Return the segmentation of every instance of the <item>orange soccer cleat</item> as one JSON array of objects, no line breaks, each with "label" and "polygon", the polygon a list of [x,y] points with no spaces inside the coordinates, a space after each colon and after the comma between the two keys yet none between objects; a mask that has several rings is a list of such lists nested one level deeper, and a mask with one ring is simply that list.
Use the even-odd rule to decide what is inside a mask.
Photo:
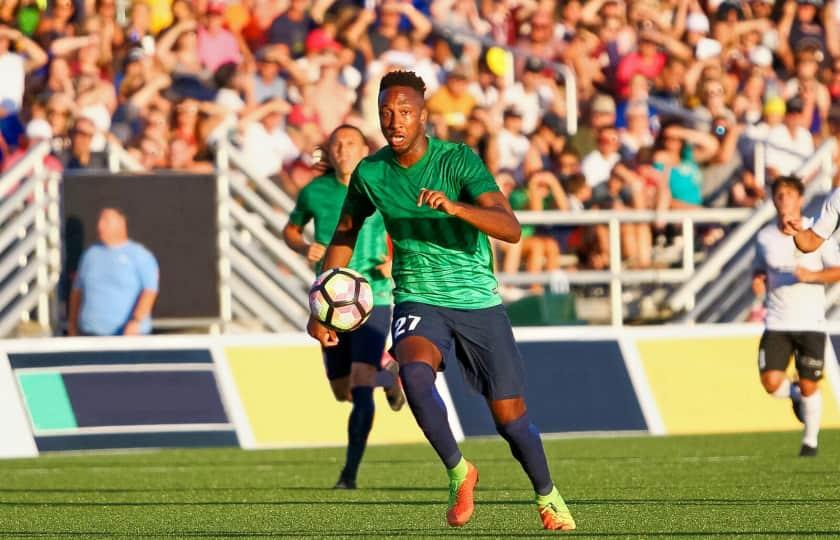
[{"label": "orange soccer cleat", "polygon": [[450,480],[450,486],[449,505],[446,516],[448,525],[455,527],[460,527],[465,525],[470,519],[474,510],[474,491],[479,479],[478,469],[471,463],[467,462],[467,473],[464,479],[460,481],[454,480]]},{"label": "orange soccer cleat", "polygon": [[576,529],[576,524],[565,502],[555,487],[550,494],[544,497],[537,496],[537,503],[540,516],[544,529],[549,530],[571,531]]}]

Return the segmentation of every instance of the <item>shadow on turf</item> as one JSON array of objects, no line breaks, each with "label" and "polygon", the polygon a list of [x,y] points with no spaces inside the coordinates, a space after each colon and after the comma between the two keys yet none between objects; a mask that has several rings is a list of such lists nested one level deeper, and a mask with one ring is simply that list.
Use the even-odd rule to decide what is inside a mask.
[{"label": "shadow on turf", "polygon": [[[244,506],[262,505],[289,506],[321,504],[328,502],[332,505],[361,506],[392,506],[396,504],[413,506],[440,505],[442,500],[380,501],[374,501],[309,499],[303,500],[260,501],[111,501],[107,500],[89,501],[0,501],[0,506],[51,506],[74,507],[119,506]],[[752,499],[748,500],[730,499],[571,499],[566,501],[572,505],[664,505],[687,506],[703,505],[736,506],[751,506],[759,504],[790,504],[839,503],[840,498],[792,499]],[[533,505],[531,500],[490,500],[481,498],[479,501],[482,506],[491,505],[509,506],[514,505]]]},{"label": "shadow on turf", "polygon": [[[543,537],[554,534],[546,531],[525,532],[521,531],[501,531],[497,529],[479,529],[468,527],[459,531],[447,529],[437,531],[409,529],[392,529],[379,531],[349,532],[277,531],[273,532],[241,531],[220,532],[204,531],[183,531],[163,533],[132,533],[131,538],[187,538],[191,537],[212,538],[252,538],[256,537],[277,538],[301,538],[360,537],[368,538],[373,535],[382,536],[462,537],[467,536],[471,538],[499,538],[501,534],[508,533],[520,537]],[[574,536],[599,537],[643,538],[658,537],[670,538],[675,537],[736,537],[749,536],[768,537],[837,536],[837,531],[771,531],[711,532],[707,531],[653,532],[586,532],[578,530],[574,532]],[[59,537],[63,538],[74,537],[97,537],[101,538],[118,537],[123,538],[127,535],[123,532],[87,531],[55,531],[51,532],[39,531],[8,531],[0,530],[2,537]]]},{"label": "shadow on turf", "polygon": [[[252,486],[230,487],[201,487],[179,488],[170,487],[152,488],[0,488],[0,494],[7,493],[160,493],[206,491],[216,491],[220,492],[231,491],[324,491],[336,492],[331,486]],[[384,491],[411,492],[423,491],[434,492],[445,492],[447,487],[402,487],[398,486],[372,487],[359,487],[357,491],[366,492]],[[524,489],[520,487],[516,488],[481,488],[482,492],[510,492]]]}]

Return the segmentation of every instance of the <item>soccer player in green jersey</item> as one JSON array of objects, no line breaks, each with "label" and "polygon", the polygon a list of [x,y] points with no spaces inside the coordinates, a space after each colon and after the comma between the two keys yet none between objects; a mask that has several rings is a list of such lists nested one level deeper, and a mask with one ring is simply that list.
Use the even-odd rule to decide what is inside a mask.
[{"label": "soccer player in green jersey", "polygon": [[[356,488],[357,473],[374,417],[373,387],[384,385],[389,404],[393,410],[399,410],[405,401],[397,376],[397,366],[393,361],[388,365],[389,371],[379,371],[391,322],[392,284],[386,234],[381,214],[374,213],[364,223],[358,235],[357,249],[347,266],[361,273],[371,284],[374,294],[374,308],[369,318],[362,327],[346,335],[339,346],[324,349],[324,360],[327,376],[336,399],[340,401],[352,401],[353,406],[348,420],[348,444],[345,464],[335,488]],[[332,169],[309,183],[300,193],[295,207],[284,230],[284,239],[291,248],[304,255],[319,268],[324,251],[332,236],[338,222],[350,177],[360,160],[368,154],[368,147],[364,136],[356,127],[346,125],[336,128],[327,142],[327,156]],[[303,228],[310,220],[314,220],[314,242],[310,243],[304,238]]]},{"label": "soccer player in green jersey", "polygon": [[[425,131],[428,114],[424,103],[425,83],[412,72],[391,72],[381,80],[379,98],[380,125],[388,145],[360,162],[352,177],[339,223],[325,255],[325,269],[345,266],[351,259],[364,218],[379,210],[394,244],[395,306],[392,333],[405,394],[414,417],[448,471],[450,496],[446,519],[451,526],[465,526],[474,510],[473,492],[479,478],[476,466],[464,459],[450,429],[446,408],[434,385],[436,374],[453,355],[459,361],[469,383],[486,398],[499,432],[533,484],[540,519],[547,530],[574,530],[575,522],[551,479],[539,432],[529,419],[524,399],[524,368],[508,319],[497,290],[488,235],[509,242],[517,242],[522,230],[511,208],[483,163],[468,147],[427,137]],[[326,347],[338,345],[338,335],[311,317],[307,331]]]}]

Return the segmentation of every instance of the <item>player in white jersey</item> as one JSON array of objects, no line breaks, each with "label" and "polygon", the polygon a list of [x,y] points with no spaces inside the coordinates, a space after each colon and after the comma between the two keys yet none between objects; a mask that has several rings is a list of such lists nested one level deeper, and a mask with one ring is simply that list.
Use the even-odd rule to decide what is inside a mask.
[{"label": "player in white jersey", "polygon": [[[826,341],[825,324],[825,284],[840,281],[840,246],[826,234],[827,240],[810,253],[801,252],[788,234],[789,223],[795,222],[801,227],[810,227],[812,220],[801,215],[804,186],[799,178],[787,176],[778,178],[773,184],[772,195],[779,219],[762,229],[757,235],[756,258],[754,267],[753,290],[758,295],[766,295],[766,329],[759,344],[759,365],[762,385],[769,394],[780,399],[792,399],[795,415],[806,425],[800,455],[808,458],[817,454],[819,426],[822,410],[822,399],[818,384],[823,375]],[[792,382],[785,373],[793,354],[800,381]]]}]

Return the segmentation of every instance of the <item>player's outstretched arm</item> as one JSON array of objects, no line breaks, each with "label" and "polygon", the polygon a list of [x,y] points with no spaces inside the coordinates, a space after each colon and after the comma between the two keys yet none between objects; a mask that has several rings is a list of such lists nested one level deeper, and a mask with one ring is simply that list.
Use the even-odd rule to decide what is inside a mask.
[{"label": "player's outstretched arm", "polygon": [[797,248],[801,251],[807,253],[815,251],[820,248],[826,239],[832,236],[840,223],[840,189],[835,189],[826,200],[823,206],[819,217],[809,229],[804,226],[801,218],[790,218],[786,217],[782,219],[784,233],[793,236]]},{"label": "player's outstretched arm", "polygon": [[812,271],[798,266],[795,271],[795,275],[800,282],[818,284],[830,284],[840,281],[840,267],[832,267],[817,271]]},{"label": "player's outstretched arm", "polygon": [[449,200],[443,192],[423,189],[418,197],[417,206],[426,205],[463,220],[492,237],[510,243],[515,243],[519,241],[521,236],[521,226],[505,196],[499,192],[487,192],[477,196],[475,205]]},{"label": "player's outstretched arm", "polygon": [[[323,271],[338,267],[347,267],[352,257],[359,231],[363,222],[347,213],[343,213],[336,228],[332,240],[325,253]],[[338,344],[338,337],[335,331],[329,328],[311,315],[307,327],[307,332],[325,347],[331,347]]]},{"label": "player's outstretched arm", "polygon": [[824,241],[824,239],[809,229],[808,229],[795,234],[794,241],[800,251],[807,253],[815,251],[821,246]]},{"label": "player's outstretched arm", "polygon": [[323,271],[338,267],[347,267],[350,262],[363,221],[347,213],[342,213],[330,244],[327,248],[324,259]]}]

